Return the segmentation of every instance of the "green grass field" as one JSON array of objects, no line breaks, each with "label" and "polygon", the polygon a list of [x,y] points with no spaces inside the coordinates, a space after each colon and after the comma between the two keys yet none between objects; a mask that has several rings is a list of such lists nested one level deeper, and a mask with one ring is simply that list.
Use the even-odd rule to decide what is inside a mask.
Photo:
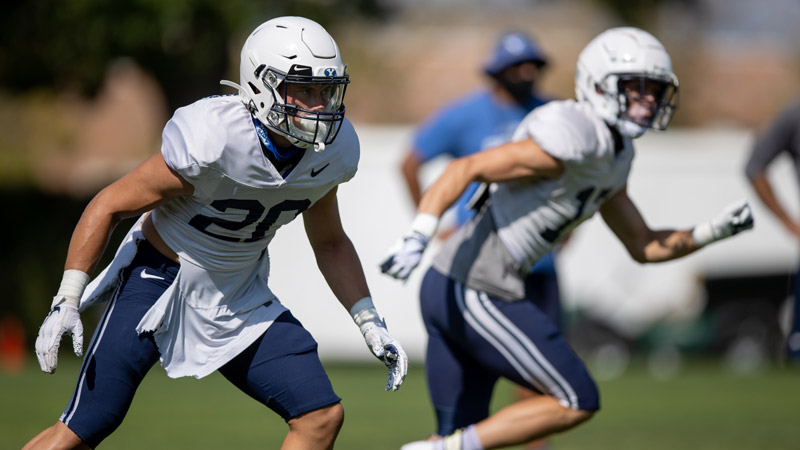
[{"label": "green grass field", "polygon": [[[603,410],[587,424],[553,438],[554,449],[694,449],[759,450],[800,449],[800,370],[791,368],[771,368],[746,376],[734,375],[715,362],[695,362],[667,382],[654,380],[641,364],[636,364],[620,378],[600,383]],[[287,426],[275,414],[245,396],[216,374],[202,380],[188,379],[170,380],[157,365],[144,382],[123,425],[100,447],[112,449],[278,449]],[[373,365],[326,365],[337,392],[342,398],[347,417],[336,447],[343,449],[398,449],[402,443],[424,437],[433,430],[433,414],[428,404],[422,366],[413,366],[402,389],[393,393],[383,392],[384,370],[377,362]],[[0,449],[18,449],[40,429],[53,423],[68,400],[78,368],[78,359],[61,355],[63,360],[55,376],[41,373],[35,360],[30,360],[21,375],[0,374],[0,389],[3,407],[0,411]],[[502,383],[498,386],[494,407],[500,406],[512,397],[510,385]]]}]

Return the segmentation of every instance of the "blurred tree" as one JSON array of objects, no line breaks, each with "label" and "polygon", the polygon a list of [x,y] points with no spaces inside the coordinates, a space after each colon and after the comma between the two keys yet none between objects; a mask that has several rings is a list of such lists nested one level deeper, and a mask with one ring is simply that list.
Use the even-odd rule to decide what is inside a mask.
[{"label": "blurred tree", "polygon": [[243,38],[256,25],[272,17],[284,15],[302,15],[329,26],[357,15],[375,18],[387,17],[390,12],[379,0],[305,0],[289,2],[274,0],[251,1],[245,0],[170,0],[77,0],[66,2],[55,0],[5,0],[0,7],[0,85],[13,91],[23,91],[37,88],[72,89],[91,96],[97,92],[108,64],[118,57],[130,57],[155,76],[165,90],[170,111],[204,96],[219,91],[218,82],[225,74],[229,67],[237,42],[231,40]]},{"label": "blurred tree", "polygon": [[637,1],[623,0],[593,0],[595,3],[617,15],[625,25],[646,28],[650,25],[658,12],[659,6],[668,4],[673,5],[680,4],[693,9],[699,8],[700,0],[641,0]]}]

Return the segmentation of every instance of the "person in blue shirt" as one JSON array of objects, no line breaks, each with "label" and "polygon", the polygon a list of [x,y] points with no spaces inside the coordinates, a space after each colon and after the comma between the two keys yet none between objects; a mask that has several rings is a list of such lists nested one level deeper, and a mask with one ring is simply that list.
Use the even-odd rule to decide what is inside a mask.
[{"label": "person in blue shirt", "polygon": [[[415,205],[419,204],[422,192],[419,174],[424,164],[440,156],[456,158],[473,154],[509,141],[516,127],[531,110],[546,103],[549,99],[539,94],[537,85],[548,64],[548,59],[536,41],[526,33],[519,31],[508,31],[501,36],[483,64],[482,70],[488,82],[486,86],[479,88],[448,104],[435,113],[419,127],[413,139],[412,148],[408,150],[400,167],[410,195]],[[541,259],[532,270],[526,281],[526,290],[532,294],[527,298],[536,298],[538,305],[556,325],[561,323],[561,306],[554,258],[552,252]],[[479,184],[472,184],[451,209],[450,215],[454,223],[439,234],[440,239],[446,239],[454,229],[469,221],[476,211],[468,206],[470,199],[475,197]],[[520,387],[516,394],[518,398],[534,394]],[[537,443],[528,448],[539,448]]]}]

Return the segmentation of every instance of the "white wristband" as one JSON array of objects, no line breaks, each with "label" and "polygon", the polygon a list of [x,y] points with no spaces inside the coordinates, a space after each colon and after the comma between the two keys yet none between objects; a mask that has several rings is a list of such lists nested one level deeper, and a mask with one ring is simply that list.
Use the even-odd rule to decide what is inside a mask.
[{"label": "white wristband", "polygon": [[410,229],[413,231],[420,233],[430,239],[434,234],[438,225],[439,219],[436,215],[428,213],[418,213],[412,222]]},{"label": "white wristband", "polygon": [[382,322],[375,308],[371,297],[364,297],[353,305],[349,311],[355,323],[360,327],[367,322]]},{"label": "white wristband", "polygon": [[702,247],[711,243],[717,240],[713,232],[713,229],[711,224],[707,222],[696,226],[694,228],[692,231],[692,236],[695,242],[698,247]]},{"label": "white wristband", "polygon": [[54,302],[59,298],[63,296],[75,299],[75,298],[80,299],[90,278],[88,274],[79,270],[71,269],[65,271],[60,286],[55,297]]}]

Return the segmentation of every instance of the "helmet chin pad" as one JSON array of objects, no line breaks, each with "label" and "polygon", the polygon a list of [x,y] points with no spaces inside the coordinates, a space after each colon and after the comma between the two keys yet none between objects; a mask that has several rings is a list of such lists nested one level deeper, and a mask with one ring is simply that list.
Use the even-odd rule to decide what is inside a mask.
[{"label": "helmet chin pad", "polygon": [[324,142],[327,140],[329,131],[331,129],[330,122],[317,119],[318,120],[305,118],[299,119],[299,124],[289,116],[288,120],[290,132],[295,136],[301,136],[308,141],[315,142]]},{"label": "helmet chin pad", "polygon": [[285,137],[295,146],[303,148],[308,148],[312,146],[323,149],[326,144],[330,144],[339,132],[344,115],[344,106],[338,111],[334,113],[314,112],[282,104],[275,104],[267,117],[267,126],[275,132]]},{"label": "helmet chin pad", "polygon": [[624,136],[634,139],[640,137],[647,131],[647,127],[628,120],[618,119],[616,122],[616,127],[619,132]]}]

